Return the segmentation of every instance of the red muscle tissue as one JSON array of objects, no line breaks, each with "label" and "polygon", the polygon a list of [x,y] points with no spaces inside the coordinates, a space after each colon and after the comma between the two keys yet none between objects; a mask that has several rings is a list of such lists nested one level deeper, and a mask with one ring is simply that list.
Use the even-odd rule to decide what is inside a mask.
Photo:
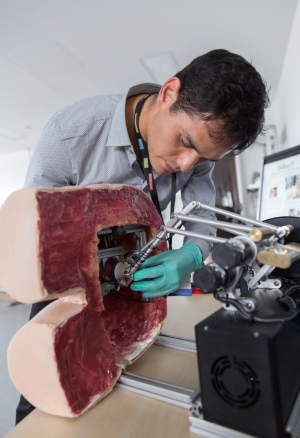
[{"label": "red muscle tissue", "polygon": [[[10,375],[15,386],[34,406],[48,413],[68,417],[76,417],[94,405],[110,391],[119,377],[123,368],[142,354],[153,342],[159,333],[166,314],[166,298],[157,298],[147,302],[141,301],[141,294],[126,287],[102,297],[97,251],[99,240],[97,233],[104,228],[137,224],[145,227],[148,241],[161,227],[161,220],[149,198],[140,189],[124,185],[94,185],[86,187],[72,187],[44,189],[23,189],[11,194],[0,210],[0,288],[19,301],[29,303],[57,298],[30,321],[13,337],[8,350],[8,366]],[[156,252],[166,250],[165,244],[161,243]]]}]

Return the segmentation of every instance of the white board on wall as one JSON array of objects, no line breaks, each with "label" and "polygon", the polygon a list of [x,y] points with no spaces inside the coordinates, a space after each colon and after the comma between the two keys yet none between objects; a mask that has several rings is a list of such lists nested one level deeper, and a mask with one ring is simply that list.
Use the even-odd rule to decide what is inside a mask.
[{"label": "white board on wall", "polygon": [[24,151],[11,152],[13,153],[0,154],[0,207],[11,192],[23,188],[26,174],[29,163],[30,157],[30,150],[22,150]]}]

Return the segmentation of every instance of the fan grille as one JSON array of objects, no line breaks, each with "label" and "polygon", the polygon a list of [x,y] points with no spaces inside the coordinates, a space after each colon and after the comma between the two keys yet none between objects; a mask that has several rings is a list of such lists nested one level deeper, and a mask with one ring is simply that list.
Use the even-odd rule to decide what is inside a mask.
[{"label": "fan grille", "polygon": [[211,378],[214,388],[222,399],[229,404],[239,408],[246,408],[256,403],[260,395],[259,382],[257,377],[252,368],[245,362],[240,360],[235,357],[222,356],[214,362],[211,371]]}]

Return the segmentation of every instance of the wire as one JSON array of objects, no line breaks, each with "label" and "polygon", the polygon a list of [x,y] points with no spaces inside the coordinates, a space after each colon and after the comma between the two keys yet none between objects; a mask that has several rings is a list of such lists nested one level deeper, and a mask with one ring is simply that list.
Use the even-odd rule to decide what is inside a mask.
[{"label": "wire", "polygon": [[296,317],[299,313],[299,311],[297,310],[292,310],[281,316],[282,315],[278,315],[267,317],[253,317],[252,320],[256,322],[269,323],[274,323],[279,322],[281,323],[285,321],[290,320]]},{"label": "wire", "polygon": [[293,319],[299,314],[299,310],[297,306],[297,303],[291,296],[295,291],[300,290],[300,286],[295,284],[292,286],[279,297],[276,300],[278,303],[286,305],[289,309],[287,313],[280,315],[269,316],[263,317],[258,317],[256,316],[252,319],[257,322],[272,322],[270,323],[278,322],[282,322]]}]

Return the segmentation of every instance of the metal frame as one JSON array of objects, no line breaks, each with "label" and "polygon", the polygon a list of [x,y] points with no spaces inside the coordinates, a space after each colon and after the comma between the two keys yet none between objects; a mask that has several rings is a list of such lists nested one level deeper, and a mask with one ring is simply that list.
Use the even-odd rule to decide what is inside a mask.
[{"label": "metal frame", "polygon": [[[199,435],[204,438],[258,438],[208,421],[203,418],[202,409],[201,393],[199,389],[194,390],[155,379],[135,374],[124,370],[116,385],[118,387],[127,390],[161,401],[187,409],[189,413],[190,428],[190,432]],[[155,344],[170,348],[174,348],[196,353],[196,349],[195,342],[192,340],[165,335],[160,335],[155,342]],[[300,391],[286,426],[286,431],[290,434],[291,438],[300,438]]]}]

